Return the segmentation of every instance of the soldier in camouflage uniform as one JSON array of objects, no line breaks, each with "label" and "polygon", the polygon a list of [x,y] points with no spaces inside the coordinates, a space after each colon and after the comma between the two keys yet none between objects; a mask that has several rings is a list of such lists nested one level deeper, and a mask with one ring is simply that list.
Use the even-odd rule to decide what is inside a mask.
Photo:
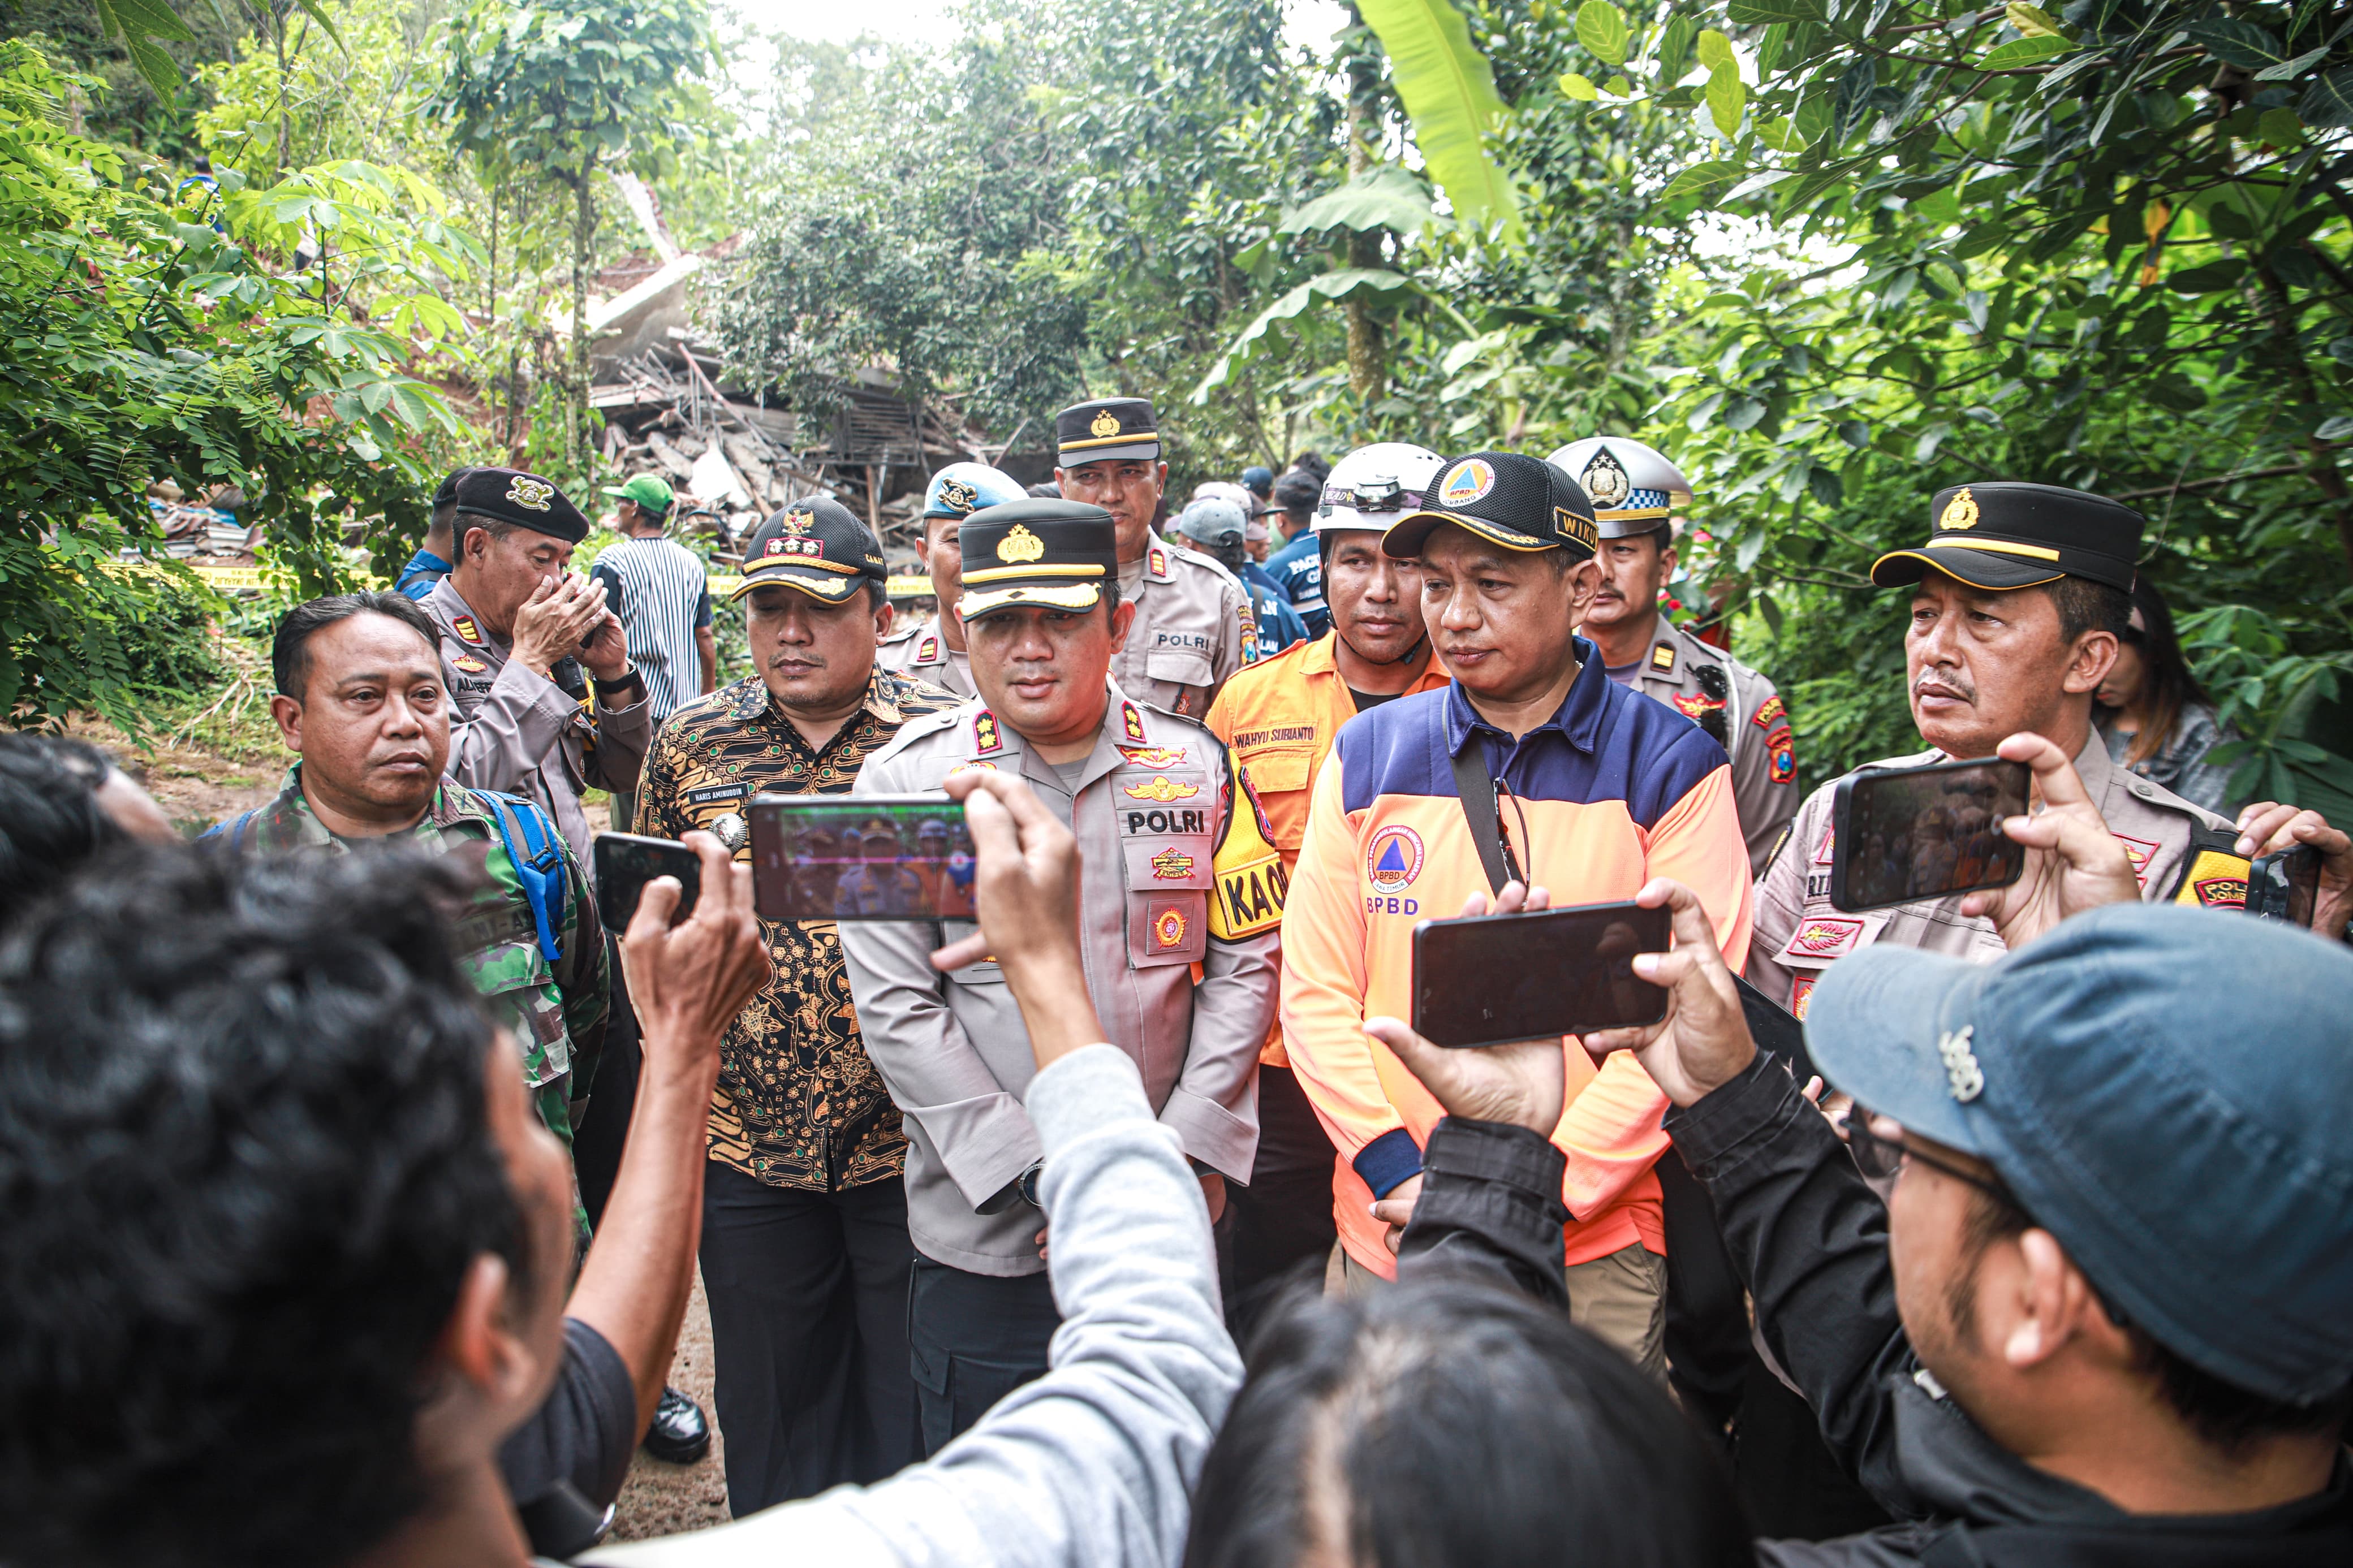
[{"label": "soldier in camouflage uniform", "polygon": [[411,601],[394,594],[355,594],[312,601],[289,613],[272,647],[278,690],[271,708],[289,746],[301,755],[275,800],[214,831],[234,849],[267,853],[310,849],[340,854],[365,842],[400,842],[442,847],[481,876],[472,903],[456,921],[453,944],[497,1023],[512,1032],[522,1051],[525,1080],[549,1129],[569,1144],[575,1101],[585,1099],[606,1029],[608,998],[607,952],[587,880],[560,834],[541,816],[538,833],[562,864],[562,897],[548,900],[544,934],[504,840],[493,801],[441,776],[449,748],[448,710],[432,625]]}]

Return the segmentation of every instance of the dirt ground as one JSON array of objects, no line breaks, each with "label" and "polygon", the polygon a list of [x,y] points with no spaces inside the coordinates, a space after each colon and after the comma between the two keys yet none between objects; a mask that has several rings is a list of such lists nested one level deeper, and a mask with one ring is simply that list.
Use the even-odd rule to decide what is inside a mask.
[{"label": "dirt ground", "polygon": [[[695,1466],[672,1466],[638,1452],[617,1503],[613,1539],[638,1539],[705,1527],[729,1518],[712,1396],[712,1352],[708,1314],[698,1274],[669,1382],[696,1400],[714,1426],[712,1449]],[[161,744],[143,753],[119,731],[101,722],[84,721],[70,725],[69,731],[106,750],[124,771],[144,785],[184,834],[193,836],[220,821],[262,804],[276,795],[291,757],[269,755],[265,742],[248,744],[240,756],[226,756],[192,744]],[[601,831],[608,825],[605,799],[597,794],[586,805],[592,829]]]}]

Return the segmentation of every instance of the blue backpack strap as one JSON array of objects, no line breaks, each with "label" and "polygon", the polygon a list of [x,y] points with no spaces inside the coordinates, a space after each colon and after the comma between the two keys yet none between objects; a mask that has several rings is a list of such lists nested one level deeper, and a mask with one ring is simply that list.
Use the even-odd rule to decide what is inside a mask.
[{"label": "blue backpack strap", "polygon": [[250,824],[262,809],[257,806],[233,818],[216,824],[199,837],[199,842],[226,836],[227,847],[234,853],[243,853]]},{"label": "blue backpack strap", "polygon": [[501,838],[533,913],[543,954],[551,965],[560,963],[561,953],[552,910],[569,897],[566,868],[558,835],[535,803],[521,797],[479,788],[472,792],[491,804]]}]

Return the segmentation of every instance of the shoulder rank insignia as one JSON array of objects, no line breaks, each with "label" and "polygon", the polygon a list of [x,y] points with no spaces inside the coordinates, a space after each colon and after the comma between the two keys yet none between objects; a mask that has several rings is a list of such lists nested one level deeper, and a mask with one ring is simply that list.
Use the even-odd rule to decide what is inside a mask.
[{"label": "shoulder rank insignia", "polygon": [[1185,760],[1187,752],[1184,747],[1145,747],[1122,745],[1115,748],[1128,763],[1157,770],[1177,765]]},{"label": "shoulder rank insignia", "polygon": [[937,637],[927,634],[918,647],[914,662],[927,664],[933,662],[937,655],[939,646]]},{"label": "shoulder rank insignia", "polygon": [[1166,577],[1167,574],[1167,559],[1163,547],[1155,545],[1149,551],[1148,568],[1150,574],[1155,577]]},{"label": "shoulder rank insignia", "polygon": [[471,617],[460,616],[453,618],[452,628],[458,637],[470,644],[480,646],[482,640],[476,625]]},{"label": "shoulder rank insignia", "polygon": [[488,668],[486,662],[469,655],[459,655],[452,659],[453,667],[462,672],[472,674],[483,672]]},{"label": "shoulder rank insignia", "polygon": [[1004,748],[997,721],[990,710],[983,709],[976,714],[973,726],[976,748],[978,752],[985,755],[999,752]]},{"label": "shoulder rank insignia", "polygon": [[1654,646],[1650,661],[1650,668],[1655,672],[1671,672],[1675,666],[1677,651],[1672,642],[1662,641]]},{"label": "shoulder rank insignia", "polygon": [[1781,697],[1778,693],[1766,700],[1752,717],[1751,721],[1758,727],[1771,730],[1776,721],[1781,720],[1786,715],[1786,708]]},{"label": "shoulder rank insignia", "polygon": [[1195,797],[1200,793],[1200,785],[1178,783],[1158,773],[1149,783],[1124,786],[1124,793],[1131,798],[1155,801],[1165,805],[1178,800]]},{"label": "shoulder rank insignia", "polygon": [[1124,732],[1128,740],[1140,743],[1145,742],[1147,738],[1140,712],[1133,701],[1123,701],[1123,712]]}]

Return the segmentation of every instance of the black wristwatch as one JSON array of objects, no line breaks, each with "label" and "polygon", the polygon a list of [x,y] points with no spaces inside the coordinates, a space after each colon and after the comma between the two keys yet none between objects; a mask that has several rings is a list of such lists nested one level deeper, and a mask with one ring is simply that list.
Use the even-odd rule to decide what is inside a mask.
[{"label": "black wristwatch", "polygon": [[1021,1173],[1016,1183],[1017,1192],[1021,1200],[1035,1207],[1043,1208],[1038,1189],[1042,1165],[1041,1162],[1033,1164]]},{"label": "black wristwatch", "polygon": [[594,683],[598,700],[616,707],[627,706],[627,700],[643,696],[645,685],[640,672],[633,664],[621,678],[612,680],[595,679]]}]

